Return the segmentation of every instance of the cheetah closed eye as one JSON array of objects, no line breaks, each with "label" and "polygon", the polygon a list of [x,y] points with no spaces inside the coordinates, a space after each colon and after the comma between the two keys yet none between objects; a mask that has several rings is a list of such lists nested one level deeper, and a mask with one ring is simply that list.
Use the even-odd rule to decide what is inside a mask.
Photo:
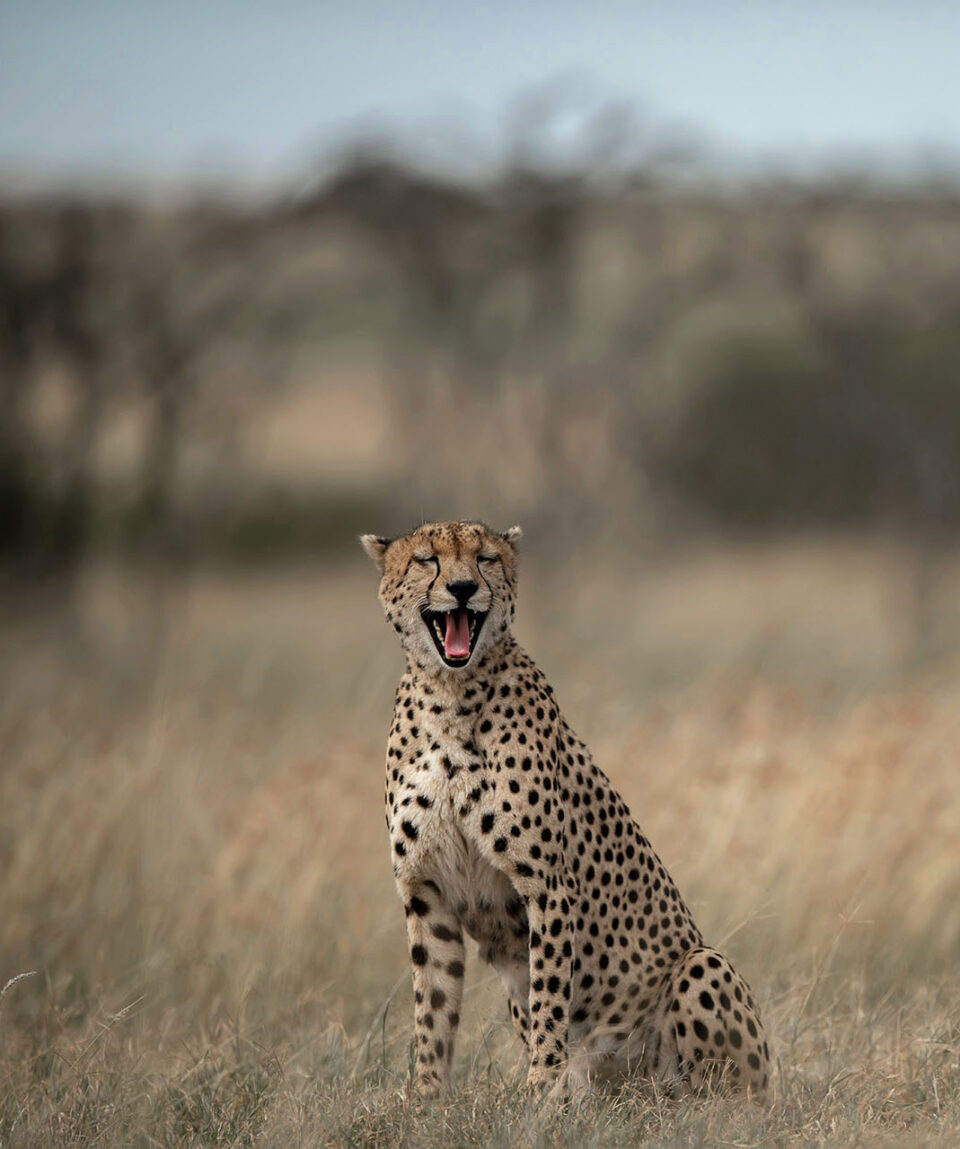
[{"label": "cheetah closed eye", "polygon": [[507,990],[510,1014],[530,1055],[528,1083],[537,1090],[550,1086],[566,1068],[576,1082],[627,1067],[653,1079],[699,1086],[717,1077],[759,1093],[768,1087],[769,1050],[750,990],[725,957],[707,946],[672,880],[621,798],[564,719],[549,683],[511,635],[516,596],[518,527],[500,535],[479,523],[429,524],[394,540],[366,534],[361,543],[381,571],[379,598],[406,654],[406,670],[399,684],[386,758],[386,810],[396,882],[405,910],[415,997],[416,1087],[427,1097],[448,1088],[463,987],[466,933],[477,941],[481,958],[495,967]]}]

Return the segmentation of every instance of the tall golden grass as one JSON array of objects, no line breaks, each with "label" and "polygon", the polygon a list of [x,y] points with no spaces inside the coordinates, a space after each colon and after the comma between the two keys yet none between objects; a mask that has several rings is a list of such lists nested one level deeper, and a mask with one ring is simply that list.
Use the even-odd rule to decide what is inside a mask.
[{"label": "tall golden grass", "polygon": [[522,573],[519,636],[549,674],[571,723],[584,735],[679,882],[708,938],[726,947],[757,993],[781,1070],[769,1107],[712,1098],[669,1100],[633,1081],[560,1112],[538,1112],[518,1092],[520,1058],[496,984],[472,962],[457,1062],[457,1095],[420,1113],[405,1092],[412,1015],[401,913],[393,892],[381,807],[383,741],[401,658],[375,604],[374,572],[357,563],[242,578],[208,573],[162,585],[113,570],[91,570],[71,606],[7,613],[0,638],[0,986],[29,971],[0,996],[0,1145],[445,1145],[956,1144],[960,1134],[960,601],[956,564],[946,566],[933,603],[935,648],[919,650],[910,625],[910,556],[889,546],[830,543],[703,551],[642,564],[571,556],[560,568],[529,559]]}]

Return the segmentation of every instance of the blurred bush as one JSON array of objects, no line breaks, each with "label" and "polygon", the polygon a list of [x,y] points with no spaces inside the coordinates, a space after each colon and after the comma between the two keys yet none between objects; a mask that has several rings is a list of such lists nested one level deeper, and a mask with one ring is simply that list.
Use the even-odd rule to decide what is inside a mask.
[{"label": "blurred bush", "polygon": [[909,329],[900,317],[884,318],[865,314],[841,333],[819,330],[798,344],[788,339],[772,343],[742,336],[719,341],[701,370],[697,394],[680,421],[664,461],[664,476],[697,505],[727,524],[759,528],[863,525],[936,531],[960,522],[960,377],[955,366],[960,352],[960,326],[949,316],[928,330]]}]

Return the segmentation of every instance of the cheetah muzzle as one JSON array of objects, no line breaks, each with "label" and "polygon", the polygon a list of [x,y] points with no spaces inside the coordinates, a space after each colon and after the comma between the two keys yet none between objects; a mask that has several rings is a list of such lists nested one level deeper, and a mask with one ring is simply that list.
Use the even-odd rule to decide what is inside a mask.
[{"label": "cheetah muzzle", "polygon": [[496,970],[507,991],[509,1014],[529,1056],[528,1086],[538,1092],[564,1081],[575,1087],[598,1077],[628,1071],[682,1088],[722,1082],[762,1093],[769,1083],[770,1053],[751,990],[723,955],[706,944],[678,890],[624,801],[564,719],[549,682],[512,636],[516,597],[518,527],[501,534],[477,523],[428,524],[395,540],[366,534],[360,541],[380,570],[380,603],[405,652],[406,668],[398,687],[386,755],[386,810],[395,880],[405,911],[415,1002],[416,1086],[421,1096],[437,1095],[449,1086],[463,989],[466,933],[477,942],[480,958]]}]

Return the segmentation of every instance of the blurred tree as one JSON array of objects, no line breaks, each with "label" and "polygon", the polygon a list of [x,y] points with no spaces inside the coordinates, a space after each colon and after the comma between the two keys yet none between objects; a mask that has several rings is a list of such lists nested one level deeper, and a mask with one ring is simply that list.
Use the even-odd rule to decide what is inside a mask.
[{"label": "blurred tree", "polygon": [[[71,202],[31,219],[28,212],[0,212],[0,383],[4,416],[0,430],[0,548],[10,556],[31,557],[54,569],[73,565],[84,548],[93,508],[91,455],[102,410],[101,377],[109,350],[97,326],[95,299],[102,288],[97,269],[97,241],[93,209]],[[64,365],[79,401],[59,453],[57,474],[44,463],[27,414],[32,395],[52,362]]]},{"label": "blurred tree", "polygon": [[34,495],[30,479],[30,457],[25,425],[25,407],[31,369],[39,336],[42,288],[35,275],[30,273],[17,246],[13,221],[5,213],[0,215],[0,556],[20,551],[27,544],[34,507]]},{"label": "blurred tree", "polygon": [[62,451],[60,488],[51,506],[48,530],[50,552],[59,564],[77,562],[87,541],[94,512],[93,453],[104,410],[104,384],[110,356],[109,344],[99,323],[97,303],[105,288],[100,268],[95,216],[93,210],[69,203],[56,213],[56,253],[54,266],[45,293],[50,338],[56,354],[63,360],[78,396],[76,413]]}]

